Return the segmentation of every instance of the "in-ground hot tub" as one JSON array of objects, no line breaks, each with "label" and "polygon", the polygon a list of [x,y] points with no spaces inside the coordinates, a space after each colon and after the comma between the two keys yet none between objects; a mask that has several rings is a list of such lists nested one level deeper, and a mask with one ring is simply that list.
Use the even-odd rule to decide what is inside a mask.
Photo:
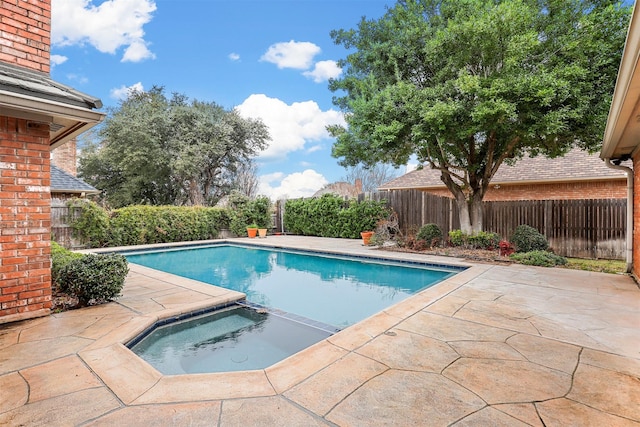
[{"label": "in-ground hot tub", "polygon": [[264,369],[326,338],[337,331],[304,322],[300,319],[295,320],[265,309],[257,309],[245,306],[235,305],[213,312],[188,317],[182,320],[165,322],[155,325],[127,345],[135,353],[165,375],[223,372]]}]

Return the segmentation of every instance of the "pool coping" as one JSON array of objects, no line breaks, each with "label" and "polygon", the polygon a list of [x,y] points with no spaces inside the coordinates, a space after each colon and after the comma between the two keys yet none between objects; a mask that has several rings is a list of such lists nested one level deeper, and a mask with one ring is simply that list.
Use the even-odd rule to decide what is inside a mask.
[{"label": "pool coping", "polygon": [[[184,288],[213,296],[212,300],[191,303],[134,318],[77,353],[122,402],[128,405],[187,402],[197,400],[210,400],[275,396],[302,382],[398,324],[407,318],[459,288],[488,269],[489,265],[472,265],[453,258],[451,265],[465,269],[435,285],[429,287],[404,300],[385,309],[263,370],[199,374],[163,375],[125,346],[132,339],[159,321],[218,306],[229,305],[244,299],[244,294],[130,263],[131,271]],[[294,250],[299,248],[279,246],[264,242],[240,242],[236,239],[222,239],[214,241],[218,244],[247,244]],[[164,247],[182,247],[197,244],[211,244],[212,241],[176,244],[144,245],[150,249]],[[400,256],[392,252],[376,254],[375,259],[398,261]],[[316,252],[351,257],[352,253],[345,251],[324,249]],[[130,250],[135,247],[121,247],[83,252],[120,252]],[[399,253],[403,260],[407,259],[407,253]],[[313,249],[303,248],[304,251],[314,252]],[[426,265],[430,262],[416,262]]]}]

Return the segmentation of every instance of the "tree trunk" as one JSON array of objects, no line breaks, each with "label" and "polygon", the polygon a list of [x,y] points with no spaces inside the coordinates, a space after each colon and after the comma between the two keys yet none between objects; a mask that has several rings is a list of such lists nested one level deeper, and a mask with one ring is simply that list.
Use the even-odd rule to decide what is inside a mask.
[{"label": "tree trunk", "polygon": [[456,203],[459,212],[460,226],[461,231],[467,234],[474,234],[483,231],[483,203],[481,198],[477,198],[471,197],[471,200],[467,200],[466,197],[456,197]]}]

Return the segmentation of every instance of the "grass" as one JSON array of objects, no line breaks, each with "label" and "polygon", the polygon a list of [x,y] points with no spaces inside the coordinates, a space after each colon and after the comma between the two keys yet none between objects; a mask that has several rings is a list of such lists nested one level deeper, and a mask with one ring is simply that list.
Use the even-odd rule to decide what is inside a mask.
[{"label": "grass", "polygon": [[615,274],[626,272],[626,262],[619,260],[593,259],[567,258],[568,262],[565,267],[571,269],[600,272]]}]

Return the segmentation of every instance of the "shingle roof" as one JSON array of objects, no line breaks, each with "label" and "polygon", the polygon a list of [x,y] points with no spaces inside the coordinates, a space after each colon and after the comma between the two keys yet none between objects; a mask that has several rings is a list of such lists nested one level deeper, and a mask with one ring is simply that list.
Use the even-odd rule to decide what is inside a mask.
[{"label": "shingle roof", "polygon": [[48,74],[43,73],[6,63],[0,61],[0,90],[4,90],[13,93],[31,96],[83,108],[96,109],[102,107],[102,103],[99,99],[52,80]]},{"label": "shingle roof", "polygon": [[59,168],[52,164],[51,166],[50,181],[51,193],[90,193],[95,194],[100,192],[99,190]]},{"label": "shingle roof", "polygon": [[[525,157],[517,162],[514,166],[503,164],[492,179],[492,184],[527,183],[540,182],[544,183],[555,182],[564,182],[586,180],[615,179],[624,179],[627,175],[622,171],[608,168],[598,156],[578,149],[573,149],[563,157],[551,159],[542,156],[532,157]],[[420,170],[415,170],[388,182],[379,187],[380,190],[418,188],[430,188],[445,187],[440,178],[440,171],[427,167]]]},{"label": "shingle roof", "polygon": [[328,185],[314,193],[312,197],[319,197],[324,194],[330,193],[345,197],[357,197],[360,192],[358,188],[353,184],[346,182],[335,182]]}]

